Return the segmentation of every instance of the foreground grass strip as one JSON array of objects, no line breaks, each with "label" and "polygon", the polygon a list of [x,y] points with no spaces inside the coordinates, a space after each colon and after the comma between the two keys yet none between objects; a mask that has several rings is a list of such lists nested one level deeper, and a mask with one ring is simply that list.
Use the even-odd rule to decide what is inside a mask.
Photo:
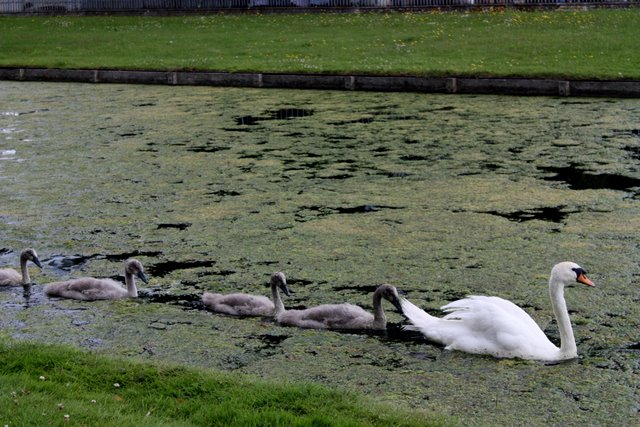
[{"label": "foreground grass strip", "polygon": [[476,12],[453,12],[329,14],[217,15],[174,17],[114,17],[104,16],[88,17],[72,16],[50,17],[0,17],[0,66],[67,68],[106,68],[172,70],[202,70],[259,72],[401,74],[426,76],[537,77],[621,79],[640,79],[640,57],[637,46],[640,35],[640,8],[618,9],[534,11],[530,12],[499,9]]},{"label": "foreground grass strip", "polygon": [[312,384],[275,384],[217,372],[107,358],[64,347],[9,341],[3,338],[0,342],[0,425],[71,425],[129,425],[144,426],[201,425],[284,426],[307,425],[321,426],[340,425],[422,426],[444,424],[427,419],[424,415],[372,403],[361,396],[332,390]]}]

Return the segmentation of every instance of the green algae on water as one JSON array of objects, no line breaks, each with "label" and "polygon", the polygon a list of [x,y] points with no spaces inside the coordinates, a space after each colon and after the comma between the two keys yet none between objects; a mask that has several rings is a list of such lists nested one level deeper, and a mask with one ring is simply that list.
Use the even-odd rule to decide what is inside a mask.
[{"label": "green algae on water", "polygon": [[[210,88],[1,82],[0,127],[1,236],[0,266],[14,264],[21,247],[35,246],[46,268],[31,273],[36,282],[27,301],[21,289],[1,289],[2,327],[18,338],[76,345],[100,352],[214,368],[261,377],[309,381],[358,390],[385,401],[457,416],[464,424],[518,424],[523,418],[533,425],[634,424],[638,416],[638,294],[636,278],[640,272],[636,233],[640,227],[637,179],[639,106],[635,100],[536,98]],[[270,273],[284,270],[295,293],[284,301],[289,308],[348,301],[371,309],[371,288],[391,282],[417,304],[435,313],[441,305],[468,294],[491,294],[510,299],[528,311],[555,342],[558,338],[545,287],[552,264],[569,259],[584,266],[597,288],[571,287],[565,292],[581,357],[565,363],[548,365],[450,352],[402,329],[403,318],[385,306],[392,327],[385,333],[357,334],[279,327],[268,319],[226,317],[201,310],[196,301],[203,291],[267,294]],[[151,280],[140,300],[90,303],[49,299],[42,294],[42,283],[79,275],[121,276],[123,259],[133,256],[143,261]],[[149,295],[166,295],[164,304]]]}]

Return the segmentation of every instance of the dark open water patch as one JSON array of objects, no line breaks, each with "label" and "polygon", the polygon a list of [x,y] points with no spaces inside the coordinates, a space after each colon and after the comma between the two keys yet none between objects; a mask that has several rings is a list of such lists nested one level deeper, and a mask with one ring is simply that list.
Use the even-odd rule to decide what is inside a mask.
[{"label": "dark open water patch", "polygon": [[138,257],[142,256],[147,257],[157,257],[163,254],[161,251],[145,251],[136,250],[129,252],[125,252],[118,254],[94,255],[94,257],[101,258],[103,257],[108,260],[113,261],[123,261],[134,257]]},{"label": "dark open water patch", "polygon": [[200,153],[214,153],[222,151],[229,150],[230,148],[231,147],[212,145],[199,145],[197,146],[193,146],[186,148],[186,151]]},{"label": "dark open water patch", "polygon": [[262,153],[242,153],[244,154],[239,154],[238,157],[240,159],[248,159],[261,160],[264,158],[264,154]]},{"label": "dark open water patch", "polygon": [[311,160],[307,161],[300,162],[296,159],[285,159],[282,163],[288,167],[283,168],[286,172],[290,171],[305,170],[311,170],[320,171],[325,169],[327,165],[331,165],[334,161],[329,159],[312,161]]},{"label": "dark open water patch", "polygon": [[301,206],[296,213],[295,216],[297,222],[304,222],[314,218],[318,218],[334,214],[364,214],[381,211],[387,209],[403,209],[403,207],[402,207],[367,204],[351,207],[344,207],[312,206]]},{"label": "dark open water patch", "polygon": [[291,337],[291,335],[287,335],[285,334],[281,335],[269,334],[263,334],[261,335],[257,335],[255,338],[259,339],[265,346],[265,348],[274,349],[278,347],[282,342]]},{"label": "dark open water patch", "polygon": [[359,118],[350,120],[338,121],[329,123],[330,125],[341,126],[351,124],[369,124],[373,122],[375,118],[371,117],[362,117],[364,118]]},{"label": "dark open water patch", "polygon": [[200,278],[204,277],[215,276],[220,276],[224,277],[236,274],[236,270],[220,270],[218,271],[208,271],[199,272],[195,275]]},{"label": "dark open water patch", "polygon": [[344,180],[355,177],[354,176],[354,175],[346,173],[342,174],[337,174],[326,176],[315,176],[314,174],[314,178],[320,179],[339,180]]},{"label": "dark open water patch", "polygon": [[251,116],[251,115],[236,117],[236,124],[242,126],[253,126],[258,124],[262,121],[273,120],[285,120],[311,116],[314,114],[314,110],[301,108],[281,108],[283,109],[265,111],[264,115],[258,116]]},{"label": "dark open water patch", "polygon": [[[374,337],[388,343],[431,343],[423,334],[417,331],[409,330],[404,329],[405,323],[398,323],[388,322],[386,328],[381,330],[373,330],[361,329],[357,330],[351,329],[334,329],[335,332],[353,335],[364,335]],[[445,347],[435,343],[434,343],[435,346]]]},{"label": "dark open water patch", "polygon": [[43,264],[66,272],[77,269],[84,266],[90,259],[106,259],[112,261],[123,261],[135,257],[143,256],[146,257],[156,257],[162,255],[162,251],[144,251],[137,250],[118,254],[102,254],[80,255],[81,254],[69,255],[57,254],[42,260]]},{"label": "dark open water patch", "polygon": [[160,262],[150,265],[147,270],[150,276],[155,277],[164,277],[174,271],[214,266],[216,262],[211,260],[203,260],[199,261],[195,260],[193,261],[170,261]]},{"label": "dark open water patch", "polygon": [[188,222],[184,222],[186,223],[161,223],[157,224],[157,229],[177,229],[182,231],[185,230],[191,226],[192,224]]},{"label": "dark open water patch", "polygon": [[573,210],[566,210],[566,206],[558,206],[554,207],[544,207],[531,209],[506,212],[496,211],[477,211],[477,213],[489,214],[505,218],[511,221],[520,223],[533,220],[537,220],[558,223],[564,223],[569,215],[579,211]]},{"label": "dark open water patch", "polygon": [[[566,167],[539,167],[540,170],[553,173],[553,176],[545,176],[543,180],[563,182],[569,185],[570,188],[575,190],[598,189],[607,189],[619,191],[631,191],[631,189],[640,187],[640,179],[618,174],[602,173],[604,174],[594,174],[581,169],[576,164],[572,164]],[[637,194],[637,190],[633,193]]]},{"label": "dark open water patch", "polygon": [[379,285],[366,285],[362,286],[350,285],[346,285],[342,286],[337,286],[332,288],[337,292],[346,291],[352,291],[363,294],[373,294]]},{"label": "dark open water patch", "polygon": [[96,258],[100,255],[90,255],[86,256],[85,255],[74,255],[54,255],[48,258],[43,259],[42,263],[48,266],[65,271],[70,271],[74,269],[78,268],[86,264],[90,259]]},{"label": "dark open water patch", "polygon": [[405,161],[427,161],[431,160],[431,158],[427,156],[417,155],[405,155],[400,157],[400,160]]},{"label": "dark open water patch", "polygon": [[316,211],[325,212],[329,214],[333,213],[344,214],[357,214],[364,213],[377,212],[384,209],[404,209],[401,207],[378,205],[367,204],[353,207],[336,207],[334,208],[318,206],[314,206],[302,207],[302,209],[307,209]]},{"label": "dark open water patch", "polygon": [[[640,146],[633,145],[629,145],[629,146],[622,147],[624,151],[628,152],[631,158],[636,160],[640,160]],[[637,131],[639,132],[638,136],[640,136],[640,130]]]},{"label": "dark open water patch", "polygon": [[219,190],[215,191],[212,191],[205,194],[210,195],[211,195],[219,197],[229,197],[240,196],[242,193],[232,190]]},{"label": "dark open water patch", "polygon": [[172,305],[182,307],[183,310],[191,310],[206,311],[207,309],[202,300],[202,293],[172,294],[145,289],[140,289],[138,295],[139,300],[146,303],[163,304]]},{"label": "dark open water patch", "polygon": [[440,107],[432,109],[427,110],[427,112],[441,112],[452,111],[456,109],[456,107],[454,106],[443,106],[445,107]]},{"label": "dark open water patch", "polygon": [[279,263],[281,261],[266,260],[264,261],[258,261],[254,263],[257,265],[274,265]]},{"label": "dark open water patch", "polygon": [[[306,279],[291,277],[287,277],[287,283],[288,285],[292,285],[295,287],[304,287],[316,283],[316,282]],[[270,286],[270,282],[266,282],[266,286]]]},{"label": "dark open water patch", "polygon": [[142,133],[129,132],[127,133],[123,133],[118,135],[118,136],[123,137],[132,137],[140,135]]},{"label": "dark open water patch", "polygon": [[413,173],[398,171],[382,171],[377,174],[380,175],[385,176],[391,178],[403,178],[408,177],[414,175]]}]

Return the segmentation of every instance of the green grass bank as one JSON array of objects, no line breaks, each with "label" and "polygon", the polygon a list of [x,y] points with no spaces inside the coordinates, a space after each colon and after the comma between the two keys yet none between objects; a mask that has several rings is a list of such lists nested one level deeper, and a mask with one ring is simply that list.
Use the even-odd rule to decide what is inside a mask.
[{"label": "green grass bank", "polygon": [[363,396],[309,384],[275,383],[214,371],[146,363],[140,363],[125,359],[114,359],[59,346],[44,345],[0,339],[0,424],[11,426],[31,425],[174,426],[203,425],[281,426],[421,426],[444,425],[444,422],[417,412],[375,404]]},{"label": "green grass bank", "polygon": [[356,73],[382,75],[512,77],[640,80],[640,58],[636,44],[640,37],[640,8],[619,9],[524,11],[498,9],[470,12],[314,14],[223,15],[154,17],[142,16],[131,17],[119,16],[0,17],[0,67],[82,68],[176,70],[209,70],[237,72],[315,73]]}]

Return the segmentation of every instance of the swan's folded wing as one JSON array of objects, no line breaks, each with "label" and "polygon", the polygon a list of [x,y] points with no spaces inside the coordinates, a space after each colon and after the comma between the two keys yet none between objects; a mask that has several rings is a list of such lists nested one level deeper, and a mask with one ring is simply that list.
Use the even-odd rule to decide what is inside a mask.
[{"label": "swan's folded wing", "polygon": [[543,332],[531,317],[523,310],[511,302],[498,297],[471,296],[461,300],[453,302],[441,308],[448,314],[443,318],[443,325],[454,320],[458,324],[455,329],[455,334],[451,334],[447,339],[448,348],[461,350],[474,353],[490,353],[496,355],[507,354],[516,349],[527,347],[533,342],[546,339]]},{"label": "swan's folded wing", "polygon": [[497,328],[504,329],[539,329],[537,323],[521,308],[512,302],[499,297],[491,296],[473,296],[473,295],[440,307],[444,312],[449,313],[443,318],[448,319],[463,319],[486,320],[495,323]]}]

